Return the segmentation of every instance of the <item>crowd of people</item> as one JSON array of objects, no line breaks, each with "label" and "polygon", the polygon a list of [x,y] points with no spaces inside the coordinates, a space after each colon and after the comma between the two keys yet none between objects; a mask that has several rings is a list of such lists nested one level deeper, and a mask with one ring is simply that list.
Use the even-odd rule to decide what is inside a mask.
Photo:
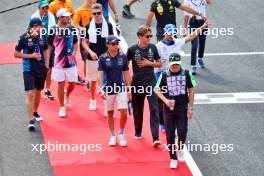
[{"label": "crowd of people", "polygon": [[[28,128],[31,132],[35,130],[35,123],[43,120],[38,111],[41,98],[41,92],[44,88],[44,97],[50,100],[55,100],[50,88],[53,80],[57,85],[57,95],[59,102],[58,116],[64,119],[67,115],[67,107],[71,106],[71,94],[74,90],[76,83],[84,83],[78,74],[78,66],[76,59],[78,50],[84,63],[84,68],[79,68],[83,70],[85,77],[86,87],[90,92],[89,111],[97,111],[96,93],[104,100],[105,114],[111,135],[109,142],[109,146],[128,146],[124,132],[127,120],[127,109],[132,107],[135,131],[134,138],[138,140],[142,139],[143,117],[145,97],[149,101],[150,127],[154,147],[158,147],[162,144],[159,139],[159,129],[166,133],[167,142],[171,159],[170,168],[176,169],[178,161],[184,161],[183,145],[186,139],[188,126],[188,119],[192,119],[194,99],[194,88],[196,84],[194,76],[197,72],[196,65],[197,60],[200,67],[205,69],[204,54],[206,37],[204,33],[208,28],[209,22],[205,14],[205,4],[212,4],[211,0],[186,0],[182,3],[176,0],[153,0],[150,4],[150,9],[146,18],[146,24],[139,27],[135,34],[138,40],[134,45],[128,48],[127,53],[123,53],[120,49],[120,38],[113,34],[120,34],[119,15],[113,0],[86,0],[75,12],[71,0],[54,0],[50,2],[46,0],[40,0],[38,10],[32,15],[26,32],[21,35],[15,49],[15,57],[23,59],[23,75],[27,101],[27,108],[29,120]],[[181,47],[191,41],[191,71],[184,69],[181,65]],[[190,30],[180,38],[177,34],[176,11],[177,7],[184,12],[184,27]],[[131,12],[131,6],[139,0],[128,0],[122,10],[122,16],[129,20],[135,16]],[[116,104],[120,114],[120,124],[118,136],[115,132],[113,116]],[[151,22],[154,15],[157,22],[156,30],[157,44],[150,43],[153,35]],[[114,15],[115,26],[109,22],[109,7]],[[175,142],[178,148],[178,157],[174,149]],[[43,29],[48,32],[43,34]]]}]

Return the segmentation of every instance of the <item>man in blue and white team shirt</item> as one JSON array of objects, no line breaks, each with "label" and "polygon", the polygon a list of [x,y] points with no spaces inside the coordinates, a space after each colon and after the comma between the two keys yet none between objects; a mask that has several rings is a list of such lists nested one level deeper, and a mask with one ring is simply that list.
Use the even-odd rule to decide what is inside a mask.
[{"label": "man in blue and white team shirt", "polygon": [[[205,48],[206,40],[206,33],[207,29],[203,29],[203,30],[199,36],[197,37],[192,41],[191,54],[191,71],[194,76],[196,73],[197,49],[198,51],[198,62],[199,66],[203,69],[205,68],[205,65],[203,60]],[[187,30],[187,27],[189,22],[190,31],[192,32],[196,29],[202,26],[205,22],[206,21],[199,16],[184,12],[184,26]],[[197,11],[204,16],[206,16],[206,12],[205,5],[207,4],[211,4],[212,2],[212,0],[184,0],[184,5],[185,5]]]},{"label": "man in blue and white team shirt", "polygon": [[127,146],[127,145],[124,133],[124,129],[126,124],[127,118],[127,110],[128,106],[127,95],[125,88],[125,85],[130,86],[131,82],[128,65],[128,60],[125,54],[119,51],[119,40],[115,35],[110,35],[106,38],[107,52],[103,54],[99,57],[98,80],[101,98],[105,99],[105,107],[107,112],[108,118],[108,123],[111,134],[111,137],[109,143],[110,146],[115,146],[117,142],[115,133],[114,128],[114,120],[113,116],[115,107],[115,103],[117,103],[117,107],[120,112],[120,128],[118,138],[119,136],[119,145],[123,147]]},{"label": "man in blue and white team shirt", "polygon": [[[197,29],[189,35],[188,35],[184,38],[175,39],[174,37],[177,33],[177,29],[175,25],[173,24],[167,24],[164,29],[164,36],[163,40],[162,40],[156,44],[157,49],[161,59],[161,67],[159,68],[155,68],[155,73],[156,79],[158,79],[162,73],[168,70],[169,66],[168,61],[169,63],[169,57],[172,53],[176,53],[180,55],[182,46],[189,42],[193,41],[198,35],[202,30],[208,26],[208,21],[206,21],[201,27]],[[161,131],[165,131],[163,116],[163,111],[162,104],[163,104],[161,100],[159,100],[159,107],[160,123],[160,127]]]}]

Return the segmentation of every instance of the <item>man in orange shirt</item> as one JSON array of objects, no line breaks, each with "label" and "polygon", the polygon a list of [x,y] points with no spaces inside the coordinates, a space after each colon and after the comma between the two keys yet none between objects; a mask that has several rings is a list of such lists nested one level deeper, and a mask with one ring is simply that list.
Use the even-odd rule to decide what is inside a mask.
[{"label": "man in orange shirt", "polygon": [[[89,24],[93,17],[91,9],[92,5],[96,3],[96,0],[85,0],[85,2],[76,10],[73,21],[74,26],[80,30],[85,30],[85,27]],[[86,60],[87,54],[83,48],[81,44],[82,43],[82,39],[80,39],[80,51],[83,62],[84,60],[84,65],[83,72],[84,70],[84,75],[86,75]],[[87,87],[89,87],[89,85],[87,82]]]}]

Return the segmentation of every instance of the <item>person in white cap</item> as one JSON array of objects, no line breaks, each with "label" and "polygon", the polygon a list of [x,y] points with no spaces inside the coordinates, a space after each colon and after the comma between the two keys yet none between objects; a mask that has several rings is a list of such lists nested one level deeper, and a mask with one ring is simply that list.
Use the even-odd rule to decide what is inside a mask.
[{"label": "person in white cap", "polygon": [[[48,36],[49,51],[51,51],[53,46],[55,48],[55,52],[54,65],[52,72],[52,79],[58,83],[58,95],[60,106],[59,113],[59,117],[66,117],[66,112],[65,105],[70,107],[70,95],[74,89],[76,80],[77,81],[78,77],[76,63],[76,55],[78,47],[78,41],[76,32],[73,31],[74,29],[77,30],[70,25],[70,16],[72,15],[66,8],[62,8],[57,12],[58,24],[53,29]],[[68,86],[64,96],[65,81],[68,81]]]}]

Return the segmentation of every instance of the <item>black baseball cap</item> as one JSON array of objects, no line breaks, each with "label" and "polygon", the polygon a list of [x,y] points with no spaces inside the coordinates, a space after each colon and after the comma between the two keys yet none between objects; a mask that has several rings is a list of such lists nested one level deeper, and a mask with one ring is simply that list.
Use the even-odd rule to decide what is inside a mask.
[{"label": "black baseball cap", "polygon": [[181,56],[180,55],[176,53],[172,53],[169,57],[169,64],[170,66],[175,65],[173,64],[181,65]]},{"label": "black baseball cap", "polygon": [[42,26],[42,22],[40,18],[33,18],[30,20],[29,27],[32,28],[34,26]]}]

